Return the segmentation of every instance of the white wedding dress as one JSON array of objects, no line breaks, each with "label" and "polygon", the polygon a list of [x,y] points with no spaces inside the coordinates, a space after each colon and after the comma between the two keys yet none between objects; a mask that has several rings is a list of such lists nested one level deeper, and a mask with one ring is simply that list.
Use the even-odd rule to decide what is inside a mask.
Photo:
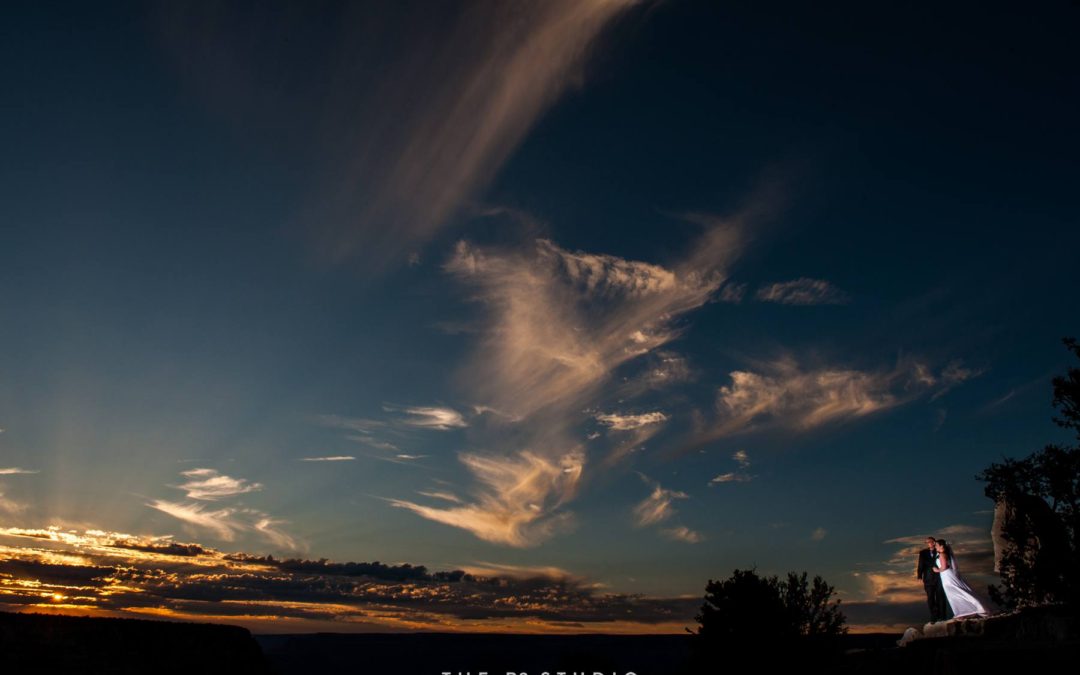
[{"label": "white wedding dress", "polygon": [[959,575],[957,571],[955,556],[949,556],[949,567],[940,572],[941,581],[948,602],[953,612],[953,618],[963,618],[976,615],[983,616],[989,615],[987,611],[974,594],[972,590]]}]

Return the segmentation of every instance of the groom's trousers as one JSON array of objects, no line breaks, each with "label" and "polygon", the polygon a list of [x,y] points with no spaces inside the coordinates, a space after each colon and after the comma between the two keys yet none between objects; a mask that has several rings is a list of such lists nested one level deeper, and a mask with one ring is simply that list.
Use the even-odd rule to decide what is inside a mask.
[{"label": "groom's trousers", "polygon": [[924,588],[926,592],[928,605],[932,622],[947,620],[947,600],[939,574],[932,573],[930,577],[924,581]]}]

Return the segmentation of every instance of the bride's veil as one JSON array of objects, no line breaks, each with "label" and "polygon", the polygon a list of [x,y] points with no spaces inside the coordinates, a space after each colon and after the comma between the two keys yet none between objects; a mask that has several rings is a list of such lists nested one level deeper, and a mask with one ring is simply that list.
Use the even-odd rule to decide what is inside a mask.
[{"label": "bride's veil", "polygon": [[955,555],[954,554],[951,545],[947,544],[945,546],[945,552],[950,566],[955,574],[959,574]]}]

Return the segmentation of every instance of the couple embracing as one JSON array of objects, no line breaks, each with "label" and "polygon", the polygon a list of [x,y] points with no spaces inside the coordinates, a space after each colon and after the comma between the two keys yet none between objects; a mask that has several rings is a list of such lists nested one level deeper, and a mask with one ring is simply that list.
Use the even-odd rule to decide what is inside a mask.
[{"label": "couple embracing", "polygon": [[949,618],[947,613],[950,609],[954,619],[975,616],[988,616],[988,612],[976,597],[970,588],[958,574],[956,560],[951,548],[945,540],[927,537],[926,541],[927,547],[920,552],[916,576],[923,581],[931,616],[931,622],[943,621]]}]

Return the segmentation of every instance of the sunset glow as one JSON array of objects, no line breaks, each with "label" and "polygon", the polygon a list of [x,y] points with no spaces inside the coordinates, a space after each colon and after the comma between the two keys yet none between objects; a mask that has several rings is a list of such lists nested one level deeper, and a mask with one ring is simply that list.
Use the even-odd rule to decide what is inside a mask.
[{"label": "sunset glow", "polygon": [[5,97],[0,119],[0,610],[239,623],[259,632],[683,633],[694,626],[707,582],[746,568],[771,576],[804,570],[833,584],[853,631],[899,631],[926,618],[926,596],[913,571],[926,535],[949,537],[973,589],[995,582],[991,502],[974,476],[991,462],[1025,455],[1065,436],[1052,421],[1050,378],[1069,362],[1061,338],[1079,333],[1075,158],[1079,157],[1076,9],[939,9],[851,7],[665,0],[547,0],[536,2],[28,3],[0,10]]}]

